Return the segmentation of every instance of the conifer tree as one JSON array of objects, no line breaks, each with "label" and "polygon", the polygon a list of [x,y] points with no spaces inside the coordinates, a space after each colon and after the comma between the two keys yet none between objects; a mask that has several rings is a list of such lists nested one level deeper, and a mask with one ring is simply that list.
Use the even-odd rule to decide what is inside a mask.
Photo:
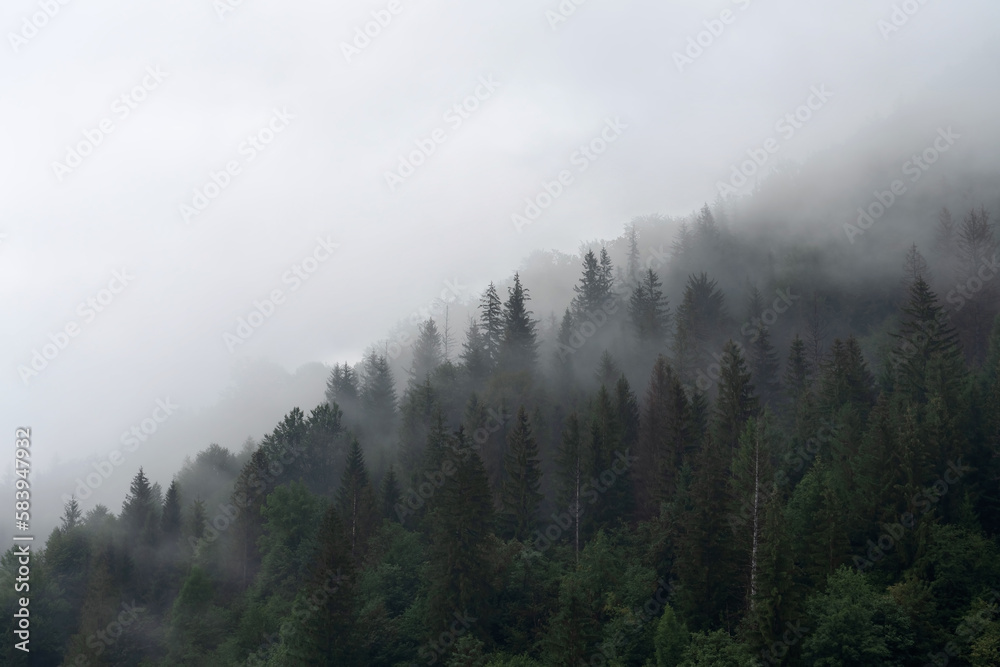
[{"label": "conifer tree", "polygon": [[390,466],[383,479],[381,490],[381,504],[382,516],[393,521],[400,521],[395,509],[401,501],[402,497],[402,492],[393,466]]},{"label": "conifer tree", "polygon": [[473,381],[474,385],[478,385],[485,380],[490,371],[491,365],[485,338],[478,323],[474,320],[470,321],[460,358],[468,374]]},{"label": "conifer tree", "polygon": [[327,400],[331,405],[335,403],[350,414],[355,415],[359,407],[359,384],[357,375],[351,366],[346,363],[339,364],[334,365],[327,383],[326,396]]},{"label": "conifer tree", "polygon": [[664,356],[658,356],[652,371],[644,402],[636,454],[638,458],[634,472],[638,518],[649,519],[658,515],[661,503],[673,498],[676,490],[684,453],[689,437],[689,403],[679,379]]},{"label": "conifer tree", "polygon": [[749,419],[757,415],[759,404],[750,373],[746,366],[743,356],[733,342],[729,341],[724,348],[720,364],[719,393],[715,410],[715,426],[716,440],[731,453],[737,448],[740,437]]},{"label": "conifer tree", "polygon": [[442,337],[433,319],[428,319],[419,326],[418,336],[413,346],[413,360],[409,374],[409,383],[410,387],[418,386],[424,383],[437,367],[443,362],[442,343]]},{"label": "conifer tree", "polygon": [[584,255],[583,270],[579,283],[573,287],[576,294],[572,303],[573,314],[577,321],[583,321],[589,312],[595,311],[601,307],[611,292],[610,260],[605,250],[602,248],[600,261],[591,249]]},{"label": "conifer tree", "polygon": [[157,536],[156,513],[151,486],[141,467],[134,477],[122,508],[121,521],[128,534],[130,539],[151,545]]},{"label": "conifer tree", "polygon": [[504,331],[501,349],[501,365],[506,372],[517,372],[533,370],[537,358],[536,323],[531,317],[532,312],[527,309],[527,303],[530,299],[528,290],[521,285],[519,275],[515,273],[513,286],[508,288],[508,298],[503,307]]},{"label": "conifer tree", "polygon": [[625,278],[626,282],[626,286],[631,287],[638,285],[640,278],[640,255],[638,245],[638,236],[635,221],[627,226],[626,233],[628,241],[628,247]]},{"label": "conifer tree", "polygon": [[298,592],[292,611],[294,622],[285,625],[282,632],[282,647],[287,657],[287,664],[339,666],[344,665],[365,664],[358,631],[356,605],[356,579],[354,561],[350,550],[351,538],[336,509],[331,507],[325,514],[319,529],[317,554],[305,586]]},{"label": "conifer tree", "polygon": [[502,302],[498,295],[495,285],[491,282],[485,291],[480,302],[480,324],[490,370],[492,371],[499,363],[502,343],[504,338],[505,322]]},{"label": "conifer tree", "polygon": [[716,282],[708,278],[707,274],[702,273],[698,276],[690,276],[686,285],[682,302],[677,312],[676,331],[674,342],[674,358],[683,382],[694,385],[699,372],[704,373],[710,362],[709,349],[721,329],[725,331],[728,321],[723,294],[717,288]]},{"label": "conifer tree", "polygon": [[643,276],[641,282],[637,282],[632,291],[629,303],[629,314],[636,336],[643,347],[659,351],[665,343],[671,318],[668,299],[664,296],[659,278],[653,270],[649,269]]},{"label": "conifer tree", "polygon": [[394,379],[386,357],[372,350],[364,359],[364,371],[361,383],[361,403],[369,429],[376,437],[385,440],[393,432],[396,420],[397,408],[397,398]]},{"label": "conifer tree", "polygon": [[337,497],[337,506],[350,546],[350,552],[356,559],[362,554],[375,521],[376,509],[375,495],[369,478],[362,451],[356,437],[351,443],[347,458],[347,464],[344,471]]},{"label": "conifer tree", "polygon": [[430,515],[431,536],[428,605],[428,627],[435,638],[452,620],[454,613],[467,613],[478,619],[487,616],[490,591],[490,549],[494,520],[493,503],[483,464],[478,454],[466,439],[462,428],[455,434],[456,470],[450,481],[439,489],[432,499],[432,509]]},{"label": "conifer tree", "polygon": [[173,480],[168,488],[163,507],[161,518],[161,529],[164,541],[168,549],[175,549],[180,536],[182,520],[181,515],[181,501],[179,489],[176,480]]},{"label": "conifer tree", "polygon": [[583,511],[582,496],[584,489],[587,464],[579,418],[576,412],[572,412],[567,419],[557,459],[559,474],[558,499],[559,505],[567,510],[572,522],[571,528],[575,554],[578,562],[580,549],[580,522]]},{"label": "conifer tree", "polygon": [[538,509],[543,496],[539,491],[541,479],[538,447],[532,432],[525,407],[521,405],[518,410],[513,428],[508,438],[508,450],[505,456],[505,477],[502,490],[501,524],[506,535],[520,541],[526,541],[536,526]]}]

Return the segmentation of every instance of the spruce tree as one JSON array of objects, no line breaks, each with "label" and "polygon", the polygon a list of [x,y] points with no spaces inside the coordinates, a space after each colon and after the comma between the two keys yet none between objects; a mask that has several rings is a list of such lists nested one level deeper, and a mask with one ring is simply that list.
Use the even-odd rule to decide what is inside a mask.
[{"label": "spruce tree", "polygon": [[567,418],[557,459],[559,484],[557,491],[557,501],[560,507],[565,509],[571,518],[572,524],[570,529],[574,546],[574,552],[578,562],[580,549],[580,523],[583,512],[582,495],[586,481],[587,464],[579,416],[573,411]]},{"label": "spruce tree", "polygon": [[664,296],[659,278],[653,270],[649,269],[633,289],[629,303],[629,314],[633,329],[641,347],[658,352],[665,344],[671,317],[667,298]]},{"label": "spruce tree", "polygon": [[478,323],[474,320],[470,321],[460,358],[466,370],[474,385],[478,385],[484,381],[490,372],[491,364],[485,338]]},{"label": "spruce tree", "polygon": [[428,319],[420,325],[418,335],[413,347],[413,359],[409,375],[409,383],[410,387],[418,386],[424,383],[438,366],[443,362],[442,337],[433,319]]},{"label": "spruce tree", "polygon": [[485,291],[480,302],[480,324],[490,370],[492,371],[499,363],[502,343],[504,338],[505,324],[502,301],[498,295],[495,285],[491,282]]},{"label": "spruce tree", "polygon": [[504,465],[506,475],[503,483],[502,496],[501,524],[505,535],[520,541],[527,541],[536,526],[538,509],[543,496],[539,491],[541,479],[538,447],[532,432],[525,407],[521,405],[518,410],[513,428],[508,438],[508,450],[505,456]]},{"label": "spruce tree", "polygon": [[661,503],[672,499],[676,491],[686,445],[690,437],[689,428],[690,424],[689,403],[679,379],[664,356],[658,356],[652,371],[644,402],[636,454],[638,459],[634,472],[637,509],[639,520],[655,518],[659,513]]},{"label": "spruce tree", "polygon": [[740,437],[749,419],[758,414],[759,404],[750,373],[746,366],[743,356],[733,342],[729,341],[724,347],[719,380],[719,393],[715,409],[715,431],[717,443],[731,453],[737,448]]},{"label": "spruce tree", "polygon": [[362,451],[356,437],[351,443],[336,502],[350,547],[350,552],[354,558],[359,558],[363,552],[369,536],[374,526],[376,511],[376,503],[374,491],[370,482]]},{"label": "spruce tree", "polygon": [[327,383],[326,396],[328,403],[337,405],[354,417],[359,406],[359,384],[357,374],[347,363],[339,364],[334,365]]},{"label": "spruce tree", "polygon": [[503,307],[504,331],[501,349],[501,366],[507,372],[517,372],[533,370],[537,358],[536,323],[531,317],[532,312],[527,309],[527,303],[530,299],[528,290],[521,285],[519,275],[515,273],[513,286],[508,288],[508,298]]},{"label": "spruce tree", "polygon": [[351,537],[335,508],[330,507],[325,514],[319,529],[317,553],[305,585],[298,593],[293,605],[292,622],[282,627],[282,645],[289,664],[335,666],[365,664],[357,622],[355,565],[350,549]]},{"label": "spruce tree", "polygon": [[[462,428],[455,434],[456,470],[449,482],[443,485],[432,498],[429,519],[431,530],[431,544],[429,555],[428,629],[430,635],[435,637],[452,622],[454,613],[467,613],[478,619],[487,616],[491,587],[490,583],[492,530],[494,523],[493,500],[480,456],[467,440]],[[473,629],[474,635],[483,632],[486,626],[482,622]]]},{"label": "spruce tree", "polygon": [[390,467],[383,479],[380,496],[381,498],[381,508],[382,516],[393,521],[399,521],[399,517],[395,509],[402,499],[402,492],[393,466]]},{"label": "spruce tree", "polygon": [[181,501],[179,489],[176,480],[173,480],[168,488],[163,507],[161,518],[161,529],[164,540],[168,549],[175,549],[180,536],[182,520],[181,517]]},{"label": "spruce tree", "polygon": [[694,385],[701,373],[705,373],[711,361],[709,353],[719,331],[727,328],[728,321],[723,294],[718,290],[716,282],[708,278],[707,274],[702,273],[698,276],[690,276],[686,284],[682,302],[677,312],[674,346],[674,358],[683,382]]}]

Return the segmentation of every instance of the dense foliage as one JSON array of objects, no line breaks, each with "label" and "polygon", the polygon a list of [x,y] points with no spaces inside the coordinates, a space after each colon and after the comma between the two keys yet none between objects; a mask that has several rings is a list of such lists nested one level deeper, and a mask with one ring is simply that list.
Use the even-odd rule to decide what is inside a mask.
[{"label": "dense foliage", "polygon": [[[863,287],[826,277],[815,259],[823,250],[789,244],[760,253],[707,207],[678,227],[666,264],[644,260],[666,222],[642,220],[608,247],[586,250],[575,292],[557,325],[542,330],[532,311],[532,291],[519,273],[508,286],[489,285],[458,355],[445,350],[438,322],[422,322],[407,377],[398,383],[387,357],[373,349],[358,365],[334,365],[325,401],[308,414],[293,408],[272,433],[236,454],[214,444],[181,470],[164,493],[139,469],[120,513],[70,503],[32,570],[33,665],[431,665],[497,667],[624,665],[643,667],[791,664],[824,665],[1000,665],[1000,286],[995,229],[984,209],[956,221],[945,211],[926,257],[914,246],[893,259],[898,282]],[[0,563],[0,605],[11,626],[17,562],[11,550]],[[1,663],[18,665],[10,626],[0,641]],[[742,290],[722,286],[712,274],[746,275]]]}]

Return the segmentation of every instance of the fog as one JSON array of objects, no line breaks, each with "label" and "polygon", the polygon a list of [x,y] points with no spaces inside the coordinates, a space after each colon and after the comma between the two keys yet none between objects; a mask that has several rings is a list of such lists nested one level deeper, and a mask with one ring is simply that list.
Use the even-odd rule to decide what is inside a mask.
[{"label": "fog", "polygon": [[[615,238],[637,216],[660,215],[679,220],[717,198],[736,167],[764,151],[767,161],[726,200],[730,226],[826,243],[844,258],[837,275],[861,283],[898,270],[899,247],[880,246],[879,230],[933,215],[946,203],[959,212],[982,205],[997,210],[997,111],[1000,7],[995,2],[923,3],[892,32],[893,1],[833,3],[554,1],[346,3],[201,0],[150,6],[98,0],[64,3],[11,0],[0,11],[6,40],[0,77],[4,148],[0,155],[0,302],[3,308],[0,431],[32,427],[35,526],[51,529],[78,478],[125,443],[124,433],[153,418],[156,428],[82,506],[104,501],[114,512],[139,465],[165,488],[184,460],[214,442],[238,453],[247,437],[259,440],[293,407],[309,410],[322,401],[330,364],[359,361],[369,344],[387,345],[429,315],[442,324],[444,302],[456,346],[486,284],[506,285],[518,267],[532,292],[536,318],[560,317],[572,294],[581,243]],[[910,182],[905,165],[950,129],[956,137],[884,218],[853,241],[843,228],[896,178]],[[379,18],[386,23],[366,45],[356,30]],[[531,253],[554,250],[558,271]],[[408,352],[402,344],[393,369],[406,368]],[[260,326],[240,325],[257,308]],[[417,151],[413,173],[399,166]],[[0,470],[10,477],[13,458],[5,456]],[[603,151],[587,158],[586,143]]]}]

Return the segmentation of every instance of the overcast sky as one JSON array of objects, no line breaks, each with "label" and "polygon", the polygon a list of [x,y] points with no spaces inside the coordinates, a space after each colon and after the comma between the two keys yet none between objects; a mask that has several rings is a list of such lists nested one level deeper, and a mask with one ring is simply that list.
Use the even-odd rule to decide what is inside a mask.
[{"label": "overcast sky", "polygon": [[[214,403],[241,362],[260,359],[292,370],[311,362],[354,361],[400,319],[442,294],[448,280],[475,294],[490,280],[504,280],[533,249],[575,251],[581,240],[616,236],[633,216],[651,213],[682,215],[716,197],[716,183],[769,138],[778,138],[781,158],[798,160],[840,143],[927,93],[944,77],[972,71],[995,94],[997,61],[981,57],[1000,20],[996,1],[897,3],[918,10],[890,32],[895,2],[884,0],[822,2],[588,0],[577,7],[569,0],[424,0],[317,2],[179,0],[157,3],[87,0],[6,0],[0,10],[0,115],[4,140],[0,158],[0,346],[0,430],[10,440],[17,425],[34,427],[36,465],[109,451],[119,445],[119,434],[154,414],[157,399],[170,399],[190,412]],[[246,341],[236,346],[237,322],[278,289],[281,302]],[[544,192],[543,182],[559,194],[535,221],[517,230],[511,218]],[[811,118],[786,139],[775,122],[811,100]],[[419,143],[434,150],[408,175],[400,176],[400,155],[408,159]],[[198,450],[208,442],[156,443],[150,445]],[[578,151],[586,143],[605,151],[591,160]],[[146,448],[129,465],[155,457],[156,448]],[[551,185],[565,169],[566,185]]]}]

